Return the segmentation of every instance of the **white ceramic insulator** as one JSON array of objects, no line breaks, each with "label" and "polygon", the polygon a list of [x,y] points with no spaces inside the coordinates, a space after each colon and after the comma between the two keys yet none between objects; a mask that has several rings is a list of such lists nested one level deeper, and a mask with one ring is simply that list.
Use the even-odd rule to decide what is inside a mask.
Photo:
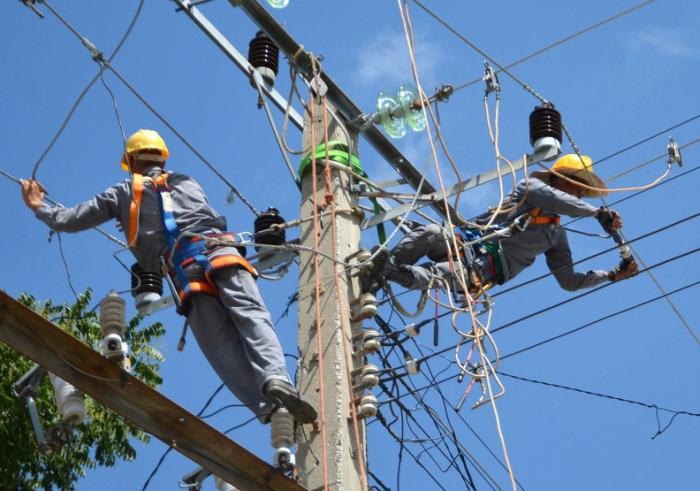
[{"label": "white ceramic insulator", "polygon": [[281,447],[290,448],[292,447],[294,440],[294,420],[291,414],[284,408],[279,408],[271,417],[270,421],[271,437],[271,446],[276,449]]},{"label": "white ceramic insulator", "polygon": [[377,301],[376,297],[372,294],[370,293],[366,293],[361,295],[360,300],[362,305],[375,305],[376,307]]},{"label": "white ceramic insulator", "polygon": [[214,476],[214,479],[216,487],[218,491],[239,491],[235,487],[217,476]]},{"label": "white ceramic insulator", "polygon": [[372,364],[367,364],[362,369],[362,383],[364,387],[368,388],[373,387],[378,385],[379,381],[379,375],[378,377],[379,370],[377,366]]},{"label": "white ceramic insulator", "polygon": [[114,333],[122,337],[125,329],[125,302],[116,292],[110,292],[100,303],[100,323],[103,336]]},{"label": "white ceramic insulator", "polygon": [[372,255],[370,251],[364,250],[357,254],[356,259],[359,263],[363,263],[367,261],[371,256]]},{"label": "white ceramic insulator", "polygon": [[374,317],[377,313],[377,306],[372,304],[366,304],[368,305],[363,305],[361,311],[362,317],[366,318],[370,318]]},{"label": "white ceramic insulator", "polygon": [[379,351],[381,346],[380,341],[380,335],[378,331],[372,329],[364,332],[363,339],[363,352],[372,354]]},{"label": "white ceramic insulator", "polygon": [[406,367],[409,374],[413,375],[418,373],[419,371],[419,367],[418,363],[416,359],[411,358],[406,360]]},{"label": "white ceramic insulator", "polygon": [[378,402],[375,396],[371,394],[366,394],[368,395],[363,396],[360,403],[360,412],[361,416],[365,418],[372,417],[376,416],[378,410],[377,406]]},{"label": "white ceramic insulator", "polygon": [[86,413],[83,394],[70,384],[64,380],[58,377],[53,374],[49,373],[49,377],[54,390],[54,396],[57,407],[62,416],[63,421],[71,425],[77,425],[83,422],[86,418]]},{"label": "white ceramic insulator", "polygon": [[411,324],[406,325],[405,330],[408,336],[411,337],[415,337],[419,334],[419,330],[416,328],[415,324],[411,323]]}]

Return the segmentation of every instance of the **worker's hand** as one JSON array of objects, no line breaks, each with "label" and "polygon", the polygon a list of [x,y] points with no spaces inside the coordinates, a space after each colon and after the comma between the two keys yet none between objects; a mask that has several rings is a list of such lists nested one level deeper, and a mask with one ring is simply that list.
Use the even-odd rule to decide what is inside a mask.
[{"label": "worker's hand", "polygon": [[610,281],[615,282],[629,278],[638,274],[638,266],[635,260],[631,259],[625,266],[624,261],[619,265],[614,268],[608,273],[608,277]]},{"label": "worker's hand", "polygon": [[45,191],[42,185],[37,181],[33,179],[28,180],[20,179],[20,183],[22,187],[22,196],[24,201],[27,206],[34,211],[36,211],[44,205],[44,199]]},{"label": "worker's hand", "polygon": [[622,228],[623,222],[618,212],[605,207],[601,207],[595,216],[605,231],[610,234],[615,230]]}]

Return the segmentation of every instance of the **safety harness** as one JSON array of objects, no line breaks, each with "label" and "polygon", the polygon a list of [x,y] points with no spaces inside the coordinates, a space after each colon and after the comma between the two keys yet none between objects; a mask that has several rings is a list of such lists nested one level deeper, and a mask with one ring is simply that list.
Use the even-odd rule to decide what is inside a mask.
[{"label": "safety harness", "polygon": [[[502,258],[498,244],[484,241],[480,241],[483,233],[479,230],[468,228],[462,228],[462,234],[457,236],[462,242],[459,246],[460,251],[459,255],[471,274],[475,275],[475,279],[485,288],[494,284],[502,284],[504,280]],[[560,216],[555,214],[551,215],[542,215],[542,208],[533,208],[516,219],[512,226],[517,226],[523,230],[529,226],[553,225],[558,226],[560,222]]]},{"label": "safety harness", "polygon": [[[219,292],[212,277],[213,272],[224,267],[235,266],[243,268],[257,278],[257,273],[247,260],[235,254],[225,254],[211,258],[207,255],[219,246],[209,248],[207,242],[211,239],[235,241],[235,236],[229,232],[224,233],[202,234],[191,236],[181,234],[174,216],[172,198],[167,180],[168,174],[164,172],[155,178],[145,178],[140,174],[132,174],[133,198],[130,209],[129,247],[135,247],[137,238],[138,218],[145,184],[150,184],[153,190],[157,193],[162,223],[169,252],[165,260],[170,278],[177,279],[179,286],[178,296],[180,304],[179,312],[186,315],[186,301],[192,293],[203,293],[218,296]],[[205,277],[200,280],[190,280],[185,271],[186,266],[196,262],[201,268]]]},{"label": "safety harness", "polygon": [[561,218],[559,215],[542,215],[542,210],[539,208],[532,208],[527,214],[529,217],[528,225],[559,225]]}]

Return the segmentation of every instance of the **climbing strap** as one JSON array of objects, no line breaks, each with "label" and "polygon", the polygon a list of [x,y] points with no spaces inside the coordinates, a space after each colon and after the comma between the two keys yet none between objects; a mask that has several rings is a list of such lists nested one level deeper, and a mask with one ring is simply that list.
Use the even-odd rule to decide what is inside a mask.
[{"label": "climbing strap", "polygon": [[[350,153],[347,145],[339,141],[328,141],[327,158],[332,161],[350,167],[354,173],[368,179],[368,175],[364,170],[361,165],[359,158],[355,155]],[[326,144],[322,143],[301,160],[298,173],[301,179],[304,173],[310,166],[314,158],[317,162],[326,160]],[[380,243],[386,242],[386,235],[384,226],[381,222],[377,227],[378,238]],[[379,214],[383,211],[376,198],[370,198],[375,215]]]},{"label": "climbing strap", "polygon": [[553,215],[542,215],[542,210],[539,208],[533,208],[528,212],[529,218],[528,225],[550,225],[548,224],[559,225],[560,223],[561,217],[555,214]]}]

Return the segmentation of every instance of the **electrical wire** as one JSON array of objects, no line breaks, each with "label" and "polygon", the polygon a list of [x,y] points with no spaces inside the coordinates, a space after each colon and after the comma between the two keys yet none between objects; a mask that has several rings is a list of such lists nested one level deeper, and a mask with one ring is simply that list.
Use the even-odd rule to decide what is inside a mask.
[{"label": "electrical wire", "polygon": [[663,407],[653,403],[642,402],[626,398],[573,387],[534,379],[506,373],[499,369],[501,375],[517,380],[545,386],[579,393],[599,398],[602,398],[624,403],[643,407],[680,415],[686,415],[696,417],[700,417],[700,412],[692,412],[684,410],[676,410]]},{"label": "electrical wire", "polygon": [[[174,447],[168,447],[162,455],[156,465],[147,478],[142,487],[140,491],[145,491],[149,484],[152,479],[158,471],[165,459],[168,454]],[[222,382],[214,391],[197,414],[197,416],[201,416],[202,414],[209,406],[224,387],[224,385]]]},{"label": "electrical wire", "polygon": [[[574,33],[549,44],[535,51],[504,66],[506,70],[514,67],[538,56],[554,48],[562,45],[584,34],[592,31],[606,24],[623,17],[640,9],[656,1],[657,0],[647,0],[640,3],[597,22]],[[454,87],[453,94],[463,89],[483,81],[483,77],[480,77]],[[414,0],[417,5],[430,14],[425,6],[418,1]],[[499,69],[496,73],[503,71]]]},{"label": "electrical wire", "polygon": [[[443,422],[441,418],[437,414],[432,412],[430,406],[425,403],[422,396],[418,396],[415,392],[417,402],[426,410],[437,430],[445,433],[445,427],[458,452],[458,456],[463,463],[467,476],[471,485],[475,487],[470,471],[465,462],[465,454],[481,476],[486,482],[496,484],[494,479],[487,473],[483,467],[457,438],[455,430],[450,420],[446,405],[446,399],[440,387],[434,387],[441,399],[447,423]],[[381,319],[378,315],[374,317],[385,332],[391,331],[392,336],[394,334],[393,330],[389,324]],[[425,364],[430,377],[421,372],[424,376],[430,380],[435,380],[436,376],[433,372],[429,364]],[[412,358],[402,345],[398,345],[402,352],[404,359]],[[414,345],[423,357],[424,351],[416,341],[412,339]],[[410,391],[411,389],[403,379],[399,379],[399,382]],[[398,312],[392,309],[392,317],[395,312],[405,326],[405,322],[401,317]],[[415,389],[415,385],[409,377],[409,384]],[[388,366],[388,355],[386,361],[384,365]],[[451,362],[445,369],[446,370],[451,366]]]},{"label": "electrical wire", "polygon": [[[455,459],[461,457],[464,463],[462,452],[465,452],[477,471],[488,484],[495,483],[495,481],[456,438],[454,429],[448,419],[448,423],[444,423],[437,414],[431,414],[429,406],[424,401],[422,396],[416,395],[416,400],[421,407],[427,412],[431,419],[437,430],[444,434],[442,439],[445,439],[444,432],[444,428],[448,428],[450,437],[457,449],[459,455],[452,455],[445,441],[446,452],[451,456],[450,462],[454,463]],[[374,318],[383,331],[389,335],[393,334],[391,326],[378,315]],[[398,344],[396,345],[402,353],[398,357],[400,361],[402,355],[404,359],[411,356],[408,352],[402,345]],[[464,462],[465,470],[468,480],[472,487],[475,487],[468,468]],[[392,352],[380,357],[384,366],[389,366],[389,355]],[[413,391],[405,380],[399,378],[395,380],[402,385],[408,390]],[[444,400],[444,396],[438,387],[438,392]],[[405,410],[405,406],[399,406],[400,410]],[[384,391],[391,395],[391,391]],[[428,436],[427,432],[423,430],[426,436]],[[463,475],[461,479],[466,479]],[[396,311],[392,311],[392,316],[395,312]],[[387,389],[384,385],[383,389]]]},{"label": "electrical wire", "polygon": [[[92,228],[113,242],[121,246],[126,246],[126,244],[122,241],[113,235],[107,232],[98,226],[92,227]],[[7,172],[0,168],[0,174],[18,184],[21,184],[20,179]],[[62,204],[52,199],[45,195],[44,199],[48,202],[56,206],[65,207]]]},{"label": "electrical wire", "polygon": [[203,163],[242,201],[257,217],[261,214],[246,197],[207,159],[190,143],[188,139],[173,126],[160,112],[156,110],[140,92],[111,64],[109,59],[105,59],[93,44],[83,36],[74,28],[55,10],[44,0],[42,0],[49,10],[74,34],[78,37],[83,44],[91,53],[94,60],[101,64],[102,70],[107,69],[111,71],[134,96],[174,134],[178,137],[178,139],[194,153],[199,159]]},{"label": "electrical wire", "polygon": [[[612,282],[588,290],[582,293],[520,317],[491,330],[492,334],[523,322],[524,321],[553,310],[588,295],[592,294],[616,284]],[[646,268],[639,271],[639,273],[666,265],[696,253],[700,252],[700,247],[697,247],[658,262]],[[419,364],[436,356],[441,355],[455,349],[460,344],[458,343],[416,360]],[[406,376],[407,373],[396,374],[398,369],[391,369],[394,377]],[[671,295],[678,292],[674,290],[668,294]],[[505,356],[500,356],[501,360],[513,354]],[[654,299],[664,298],[663,295]]]},{"label": "electrical wire", "polygon": [[63,246],[62,239],[60,232],[56,232],[56,236],[58,240],[60,255],[63,264],[67,279],[68,284],[70,289],[75,297],[76,301],[79,301],[79,297],[73,284],[70,271]]},{"label": "electrical wire", "polygon": [[673,295],[700,285],[700,280],[675,289],[670,292],[649,299],[626,308],[598,318],[573,329],[518,350],[505,355],[501,355],[500,359],[503,360],[531,350],[535,348],[559,339],[597,324],[603,321],[634,310],[641,307],[657,301],[664,298],[669,295]]},{"label": "electrical wire", "polygon": [[[90,81],[81,92],[64,119],[58,130],[52,138],[49,143],[33,166],[32,177],[33,181],[42,162],[51,150],[62,134],[76,110],[85,96],[97,80],[102,77],[105,67],[101,65],[99,71]],[[140,0],[136,10],[127,28],[114,49],[107,59],[108,63],[112,61],[121,49],[131,33],[141,13],[145,0]],[[84,38],[48,4],[44,0],[40,0],[68,29],[79,37],[85,45]]]}]

